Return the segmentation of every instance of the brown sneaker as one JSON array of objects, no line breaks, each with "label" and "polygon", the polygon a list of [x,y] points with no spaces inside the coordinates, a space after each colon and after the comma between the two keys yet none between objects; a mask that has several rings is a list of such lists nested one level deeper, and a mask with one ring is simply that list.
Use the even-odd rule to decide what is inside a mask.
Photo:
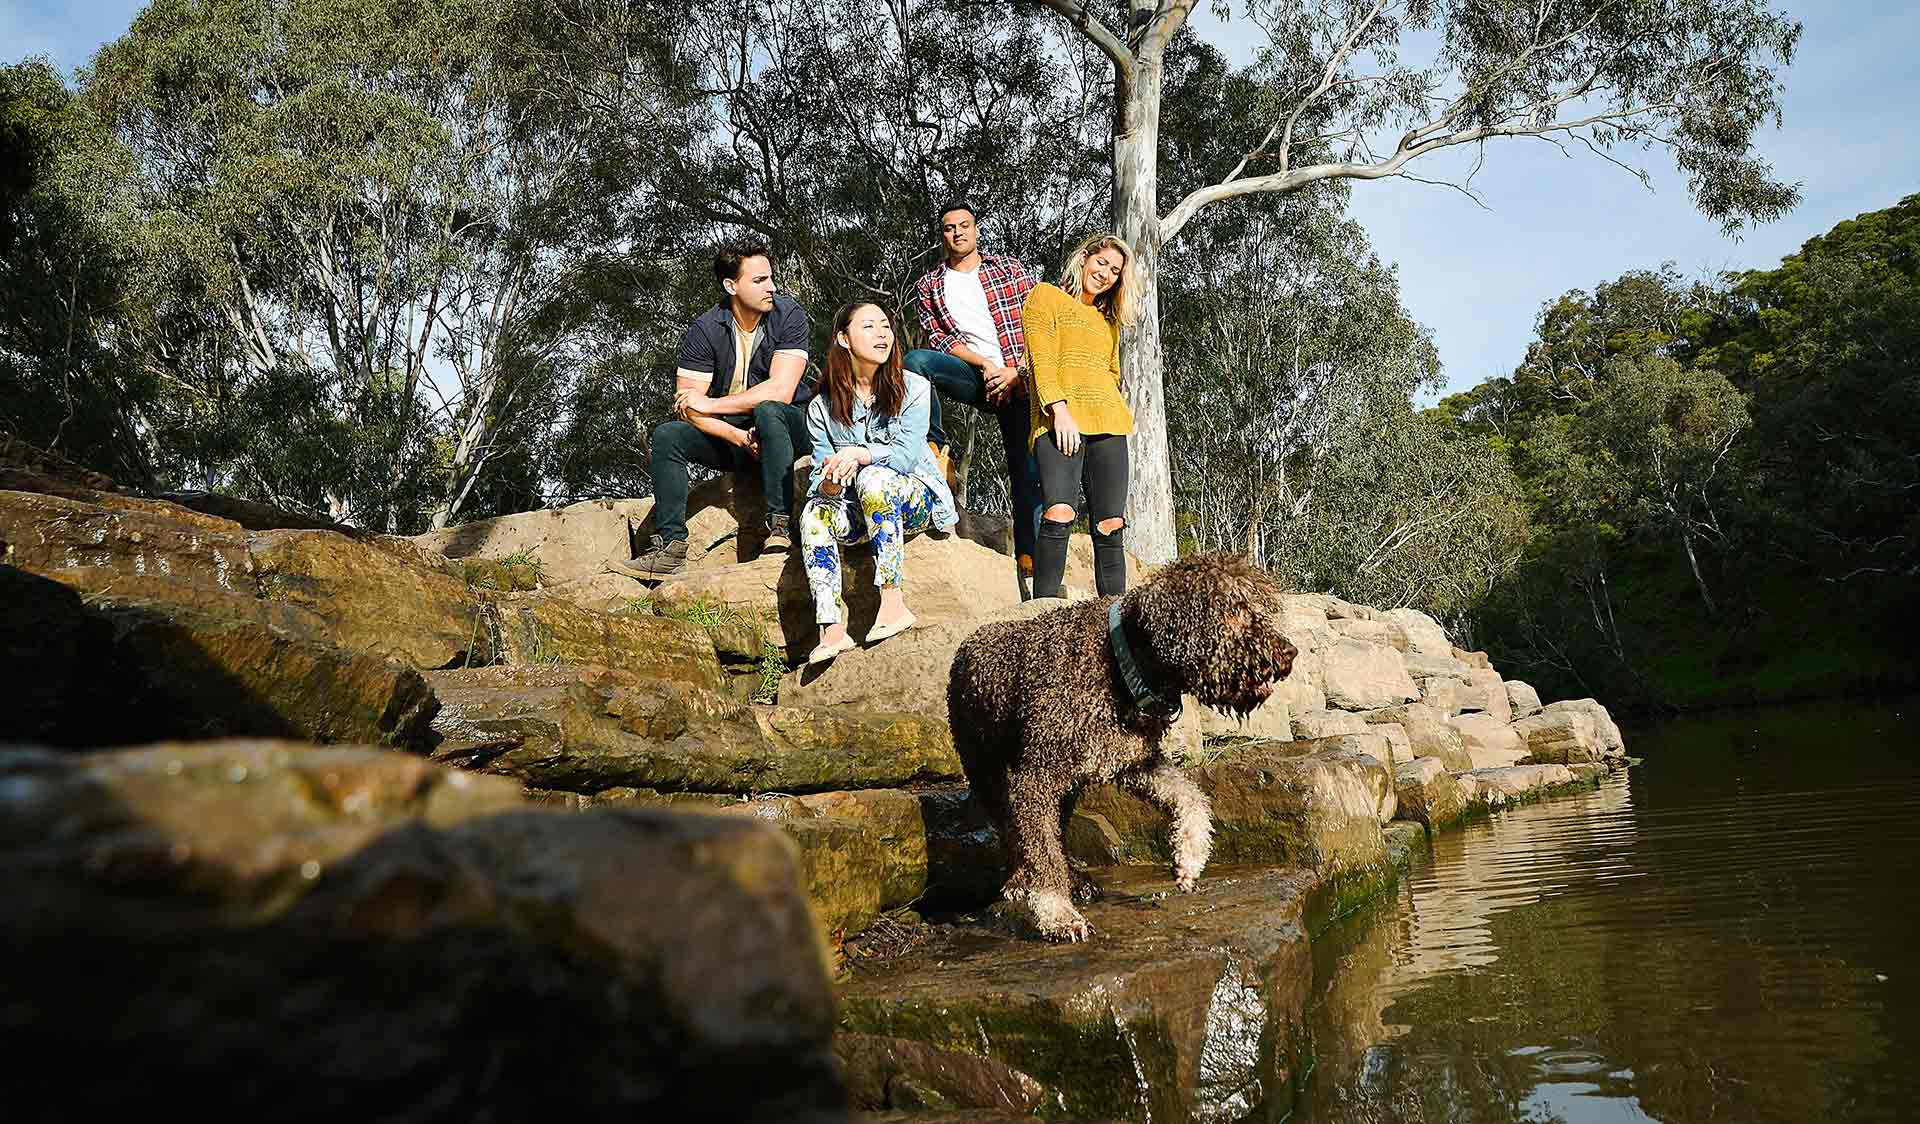
[{"label": "brown sneaker", "polygon": [[782,514],[770,514],[767,518],[765,535],[762,547],[763,554],[769,551],[790,551],[792,543],[789,516]]},{"label": "brown sneaker", "polygon": [[654,580],[679,574],[685,570],[688,547],[686,539],[664,542],[658,534],[651,537],[649,549],[634,559],[616,564],[618,569],[627,575],[645,580]]},{"label": "brown sneaker", "polygon": [[1016,570],[1016,579],[1020,597],[1023,602],[1033,599],[1034,563],[1032,555],[1022,554],[1017,557]]}]

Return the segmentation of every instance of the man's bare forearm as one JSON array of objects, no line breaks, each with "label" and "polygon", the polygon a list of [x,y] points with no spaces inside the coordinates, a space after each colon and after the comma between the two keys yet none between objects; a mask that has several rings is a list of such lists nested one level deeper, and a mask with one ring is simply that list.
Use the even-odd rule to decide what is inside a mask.
[{"label": "man's bare forearm", "polygon": [[688,410],[684,412],[685,419],[701,432],[731,444],[739,444],[739,437],[742,431],[717,415]]},{"label": "man's bare forearm", "polygon": [[787,388],[784,393],[771,379],[736,394],[710,400],[710,414],[738,416],[750,414],[755,406],[765,402],[790,402],[793,389]]}]

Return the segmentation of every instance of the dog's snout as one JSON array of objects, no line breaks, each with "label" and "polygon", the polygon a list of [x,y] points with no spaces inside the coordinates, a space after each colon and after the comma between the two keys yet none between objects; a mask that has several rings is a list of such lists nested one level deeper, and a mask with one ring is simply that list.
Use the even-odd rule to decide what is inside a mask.
[{"label": "dog's snout", "polygon": [[1298,654],[1297,648],[1289,641],[1283,639],[1278,654],[1276,664],[1277,674],[1276,678],[1285,678],[1290,674],[1294,661]]}]

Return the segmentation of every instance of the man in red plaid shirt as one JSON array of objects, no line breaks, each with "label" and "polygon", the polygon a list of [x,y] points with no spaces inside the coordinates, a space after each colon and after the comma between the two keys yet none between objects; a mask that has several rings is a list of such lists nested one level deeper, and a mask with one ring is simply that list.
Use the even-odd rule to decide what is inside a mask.
[{"label": "man in red plaid shirt", "polygon": [[999,425],[1009,468],[1018,581],[1023,599],[1030,596],[1034,547],[1040,498],[1037,469],[1029,450],[1030,411],[1021,370],[1027,357],[1021,314],[1026,297],[1039,280],[1015,257],[981,254],[978,245],[977,217],[970,203],[956,202],[941,209],[938,221],[945,252],[945,264],[928,272],[916,284],[916,303],[927,346],[906,353],[903,366],[927,378],[935,389],[928,440],[944,450],[948,442],[941,421],[940,394],[993,415]]}]

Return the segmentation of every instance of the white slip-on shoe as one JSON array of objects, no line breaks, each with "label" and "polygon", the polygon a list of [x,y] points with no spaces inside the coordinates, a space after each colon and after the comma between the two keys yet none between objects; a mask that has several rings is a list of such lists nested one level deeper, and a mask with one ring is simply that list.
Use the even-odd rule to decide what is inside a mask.
[{"label": "white slip-on shoe", "polygon": [[873,645],[907,630],[915,624],[918,618],[909,610],[900,620],[890,625],[876,624],[868,633],[865,639],[866,644]]},{"label": "white slip-on shoe", "polygon": [[856,647],[858,643],[850,634],[831,644],[823,642],[815,646],[810,653],[807,660],[808,665],[814,665],[826,662]]}]

